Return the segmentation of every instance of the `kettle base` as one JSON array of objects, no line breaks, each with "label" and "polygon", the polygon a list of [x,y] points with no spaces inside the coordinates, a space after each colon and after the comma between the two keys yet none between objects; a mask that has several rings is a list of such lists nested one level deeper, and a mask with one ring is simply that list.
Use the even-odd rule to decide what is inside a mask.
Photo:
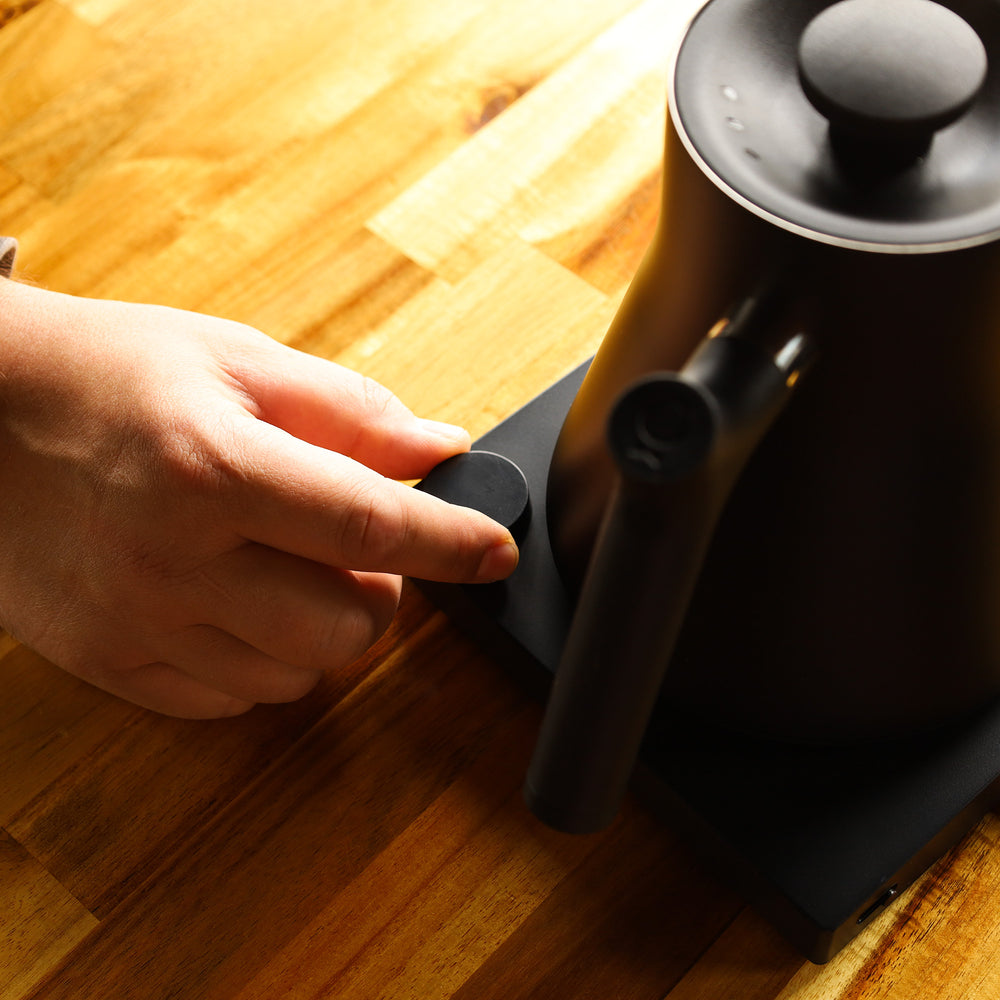
[{"label": "kettle base", "polygon": [[[743,735],[690,718],[662,704],[650,726],[634,781],[635,791],[651,809],[684,834],[811,962],[825,963],[979,821],[1000,797],[1000,704],[930,734],[850,747],[801,747]],[[503,456],[519,468],[528,486],[531,515],[516,526],[522,561],[510,579],[483,587],[415,582],[462,629],[472,633],[537,695],[543,697],[560,655],[573,610],[552,558],[544,515],[549,462],[562,422],[587,369],[582,365],[477,441],[473,448]],[[461,503],[461,494],[444,497]]]}]

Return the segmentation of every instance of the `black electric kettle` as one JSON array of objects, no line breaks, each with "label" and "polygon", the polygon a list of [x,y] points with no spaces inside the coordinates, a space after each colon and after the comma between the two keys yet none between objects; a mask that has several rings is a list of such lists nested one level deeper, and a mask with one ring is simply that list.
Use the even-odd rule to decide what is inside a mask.
[{"label": "black electric kettle", "polygon": [[547,518],[555,559],[577,606],[526,785],[535,813],[564,830],[597,830],[613,817],[654,705],[662,697],[703,718],[770,739],[827,743],[874,740],[927,730],[983,706],[1000,695],[1000,4],[993,0],[710,0],[689,24],[672,71],[661,219],[652,246],[563,424],[549,473]]}]

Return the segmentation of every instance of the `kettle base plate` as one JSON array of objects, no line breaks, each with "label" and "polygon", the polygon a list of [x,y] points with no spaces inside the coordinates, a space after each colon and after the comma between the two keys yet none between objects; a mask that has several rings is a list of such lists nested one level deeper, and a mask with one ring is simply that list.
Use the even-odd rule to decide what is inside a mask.
[{"label": "kettle base plate", "polygon": [[[1000,704],[928,735],[846,747],[801,746],[774,742],[729,731],[663,704],[650,725],[633,787],[641,800],[683,834],[812,962],[825,963],[969,830],[997,802],[1000,785]],[[544,513],[548,465],[562,422],[586,371],[585,363],[478,440],[473,448],[503,456],[520,468],[528,485],[530,513],[516,528],[522,559],[510,579],[483,587],[416,582],[422,591],[539,697],[544,697],[569,627],[573,609],[552,559]]]}]

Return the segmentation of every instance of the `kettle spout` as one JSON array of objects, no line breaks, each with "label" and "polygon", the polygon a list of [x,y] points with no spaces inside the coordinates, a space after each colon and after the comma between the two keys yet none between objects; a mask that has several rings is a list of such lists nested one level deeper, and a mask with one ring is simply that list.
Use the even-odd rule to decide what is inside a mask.
[{"label": "kettle spout", "polygon": [[612,822],[624,795],[718,516],[741,469],[784,405],[810,354],[805,336],[797,332],[775,342],[768,306],[749,299],[728,322],[717,324],[680,373],[658,372],[639,380],[618,399],[608,422],[608,443],[615,460],[617,480],[606,509],[561,658],[526,781],[525,799],[536,816],[557,829],[578,833],[595,832]]}]

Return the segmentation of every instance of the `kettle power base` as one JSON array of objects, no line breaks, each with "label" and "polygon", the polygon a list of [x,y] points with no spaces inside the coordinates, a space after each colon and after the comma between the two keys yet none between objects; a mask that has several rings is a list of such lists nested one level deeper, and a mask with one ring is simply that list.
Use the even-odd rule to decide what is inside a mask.
[{"label": "kettle power base", "polygon": [[[771,742],[714,727],[661,706],[650,727],[633,786],[639,797],[683,834],[812,962],[825,963],[956,842],[996,803],[1000,789],[1000,704],[972,718],[925,736],[845,748],[807,747]],[[483,587],[417,582],[426,595],[542,698],[558,662],[573,611],[552,559],[544,513],[548,467],[556,437],[588,366],[582,365],[477,441],[473,449],[503,456],[519,468],[527,485],[529,512],[513,527],[521,548],[521,563],[509,580]],[[455,502],[478,507],[483,487],[453,476],[438,490],[433,475],[419,487]]]}]

